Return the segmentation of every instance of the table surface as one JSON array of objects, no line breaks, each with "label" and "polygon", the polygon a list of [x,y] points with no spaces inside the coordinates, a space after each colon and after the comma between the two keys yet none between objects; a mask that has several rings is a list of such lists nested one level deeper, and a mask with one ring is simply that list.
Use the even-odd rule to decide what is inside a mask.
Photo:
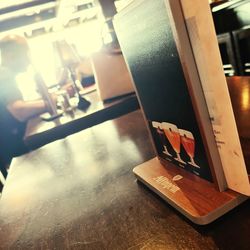
[{"label": "table surface", "polygon": [[229,77],[231,78],[227,78],[227,82],[232,104],[233,109],[240,139],[243,153],[248,171],[249,174],[250,172],[250,117],[250,77]]},{"label": "table surface", "polygon": [[30,120],[27,126],[25,135],[24,140],[26,144],[29,148],[34,149],[42,146],[58,139],[60,139],[77,132],[105,121],[111,119],[118,117],[124,114],[135,110],[139,108],[139,105],[136,96],[132,94],[118,98],[104,104],[101,100],[96,90],[92,92],[85,95],[85,96],[91,103],[90,107],[85,111],[80,110],[75,108],[73,112],[62,114],[64,115],[52,121],[44,121],[39,117]]},{"label": "table surface", "polygon": [[228,87],[231,99],[235,117],[240,137],[244,138],[248,138],[250,139],[250,89],[250,77],[228,77],[227,80]]},{"label": "table surface", "polygon": [[155,156],[140,109],[114,120],[108,121],[47,145],[24,156],[14,159],[5,185],[0,204],[0,249],[116,249],[243,249],[250,249],[249,229],[250,225],[250,199],[208,226],[198,226],[193,224],[155,194],[137,181],[132,172],[133,167],[146,161]]}]

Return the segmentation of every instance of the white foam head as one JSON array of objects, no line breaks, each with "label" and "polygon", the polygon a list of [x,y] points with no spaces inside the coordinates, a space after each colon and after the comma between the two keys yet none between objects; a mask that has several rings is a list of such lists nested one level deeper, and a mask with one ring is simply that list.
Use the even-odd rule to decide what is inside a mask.
[{"label": "white foam head", "polygon": [[161,123],[154,121],[152,121],[152,126],[155,128],[162,128],[161,125]]},{"label": "white foam head", "polygon": [[164,122],[161,124],[163,129],[167,130],[171,130],[170,129],[174,132],[178,132],[178,129],[176,125],[174,124]]},{"label": "white foam head", "polygon": [[194,139],[193,134],[189,131],[181,129],[179,129],[179,132],[181,136],[186,136],[187,138]]}]

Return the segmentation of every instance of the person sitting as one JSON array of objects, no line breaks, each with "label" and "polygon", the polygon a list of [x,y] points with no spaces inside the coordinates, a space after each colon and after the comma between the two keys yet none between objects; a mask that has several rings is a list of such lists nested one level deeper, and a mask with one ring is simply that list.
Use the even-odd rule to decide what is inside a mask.
[{"label": "person sitting", "polygon": [[21,93],[17,86],[16,80],[15,79],[18,74],[26,71],[31,62],[29,54],[29,47],[25,38],[15,35],[10,35],[0,40],[1,61],[0,72],[0,160],[6,164],[10,163],[12,157],[18,156],[28,152],[28,148],[24,145],[23,138],[25,133],[27,122],[29,119],[33,117],[49,111],[49,109],[43,100],[29,101],[24,101]]}]

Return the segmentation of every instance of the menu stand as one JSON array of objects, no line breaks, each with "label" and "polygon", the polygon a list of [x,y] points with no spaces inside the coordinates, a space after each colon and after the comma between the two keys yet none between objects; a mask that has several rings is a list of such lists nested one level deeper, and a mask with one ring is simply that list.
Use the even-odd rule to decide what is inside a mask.
[{"label": "menu stand", "polygon": [[221,192],[217,190],[213,184],[193,175],[184,170],[176,168],[175,166],[168,163],[167,167],[163,166],[158,158],[156,157],[135,167],[133,171],[139,181],[140,181],[153,191],[193,222],[200,225],[204,225],[210,223],[248,199],[248,197],[228,189],[228,190]]},{"label": "menu stand", "polygon": [[[115,16],[114,24],[122,51],[130,71],[157,157],[136,167],[134,171],[137,178],[193,222],[201,225],[208,224],[240,204],[250,196],[250,188],[249,177],[246,170],[231,105],[224,74],[219,55],[218,43],[212,21],[211,12],[208,1],[192,0],[161,0],[155,1],[135,0]],[[155,13],[153,19],[151,13]]]}]

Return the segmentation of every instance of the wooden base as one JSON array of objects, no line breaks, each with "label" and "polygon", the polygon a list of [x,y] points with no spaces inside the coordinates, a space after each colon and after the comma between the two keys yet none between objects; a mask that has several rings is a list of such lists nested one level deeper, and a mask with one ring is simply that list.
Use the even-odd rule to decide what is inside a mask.
[{"label": "wooden base", "polygon": [[136,167],[135,167],[133,171],[137,178],[170,204],[194,223],[202,225],[209,224],[247,199],[248,197],[242,195],[230,190],[219,192],[213,184],[194,175],[169,163],[167,167],[163,166],[157,158],[154,158]]}]

